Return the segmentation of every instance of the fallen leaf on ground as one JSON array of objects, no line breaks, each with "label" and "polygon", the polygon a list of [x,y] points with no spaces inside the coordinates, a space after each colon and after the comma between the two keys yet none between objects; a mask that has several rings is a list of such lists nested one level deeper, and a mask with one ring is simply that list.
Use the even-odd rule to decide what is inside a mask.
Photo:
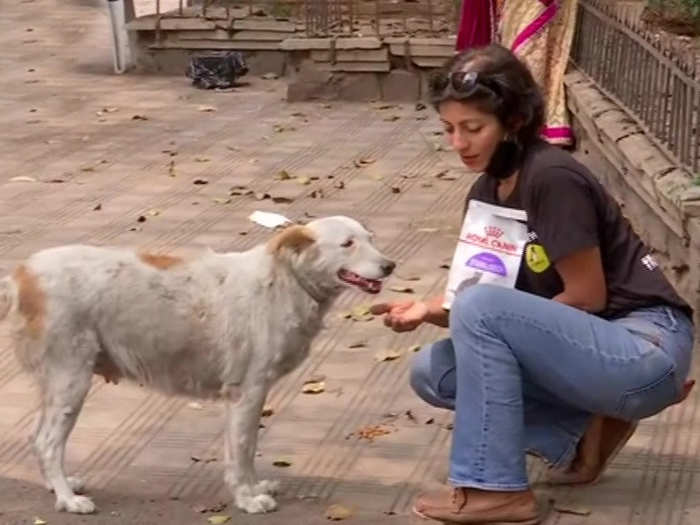
[{"label": "fallen leaf on ground", "polygon": [[148,211],[148,215],[152,216],[156,216],[160,215],[161,211],[157,209],[153,209]]},{"label": "fallen leaf on ground", "polygon": [[342,314],[342,317],[346,319],[352,319],[353,321],[357,321],[364,322],[372,320],[374,317],[371,312],[369,306],[365,305],[358,305],[353,308],[348,312]]},{"label": "fallen leaf on ground", "polygon": [[563,503],[555,502],[553,506],[554,510],[561,513],[576,515],[581,516],[589,516],[592,512],[590,508],[572,503]]},{"label": "fallen leaf on ground", "polygon": [[413,345],[408,348],[408,352],[412,353],[417,352],[421,349],[421,345]]},{"label": "fallen leaf on ground", "polygon": [[192,510],[198,513],[221,512],[227,508],[228,504],[223,502],[220,502],[213,505],[209,505],[197,504],[193,505]]},{"label": "fallen leaf on ground", "polygon": [[444,263],[439,266],[442,269],[450,269],[451,265],[448,263]]},{"label": "fallen leaf on ground", "polygon": [[175,164],[174,160],[171,160],[168,167],[169,174],[171,177],[175,177],[176,173],[175,172]]},{"label": "fallen leaf on ground", "polygon": [[263,200],[270,199],[271,197],[269,193],[263,192],[256,192],[258,193],[254,193],[254,198],[257,200]]},{"label": "fallen leaf on ground", "polygon": [[310,197],[315,199],[318,198],[323,198],[324,196],[324,194],[322,190],[320,189],[312,191],[309,195]]},{"label": "fallen leaf on ground", "polygon": [[393,104],[381,104],[374,107],[378,110],[386,110],[396,108],[397,106]]},{"label": "fallen leaf on ground", "polygon": [[350,518],[352,514],[351,510],[344,506],[339,504],[333,504],[328,507],[325,512],[325,517],[329,520],[333,521],[337,521],[344,520]]},{"label": "fallen leaf on ground", "polygon": [[388,288],[390,289],[388,290],[400,293],[406,293],[410,294],[414,293],[414,289],[410,287],[402,286],[392,286]]},{"label": "fallen leaf on ground", "polygon": [[37,179],[27,176],[17,176],[9,179],[10,182],[37,182]]},{"label": "fallen leaf on ground", "polygon": [[232,199],[230,198],[214,198],[213,201],[214,202],[218,204],[227,204],[232,202]]},{"label": "fallen leaf on ground", "polygon": [[293,117],[306,117],[306,114],[302,112],[294,112],[290,115]]},{"label": "fallen leaf on ground", "polygon": [[202,404],[198,402],[189,402],[186,407],[197,410],[201,410],[204,408]]},{"label": "fallen leaf on ground", "polygon": [[206,179],[200,178],[193,180],[193,184],[198,185],[204,185],[208,184],[209,181]]},{"label": "fallen leaf on ground", "polygon": [[401,188],[397,186],[392,186],[391,189],[392,193],[396,193],[397,194],[401,192]]},{"label": "fallen leaf on ground", "polygon": [[274,196],[270,198],[274,203],[281,204],[286,204],[294,202],[294,199],[289,197],[278,196]]},{"label": "fallen leaf on ground", "polygon": [[367,346],[367,343],[364,341],[357,341],[359,342],[355,342],[348,345],[348,348],[354,349],[357,348],[363,348]]},{"label": "fallen leaf on ground", "polygon": [[429,425],[434,423],[434,418],[430,418],[424,422],[426,423],[424,424]]},{"label": "fallen leaf on ground", "polygon": [[308,177],[304,177],[299,177],[296,179],[299,184],[303,185],[307,185],[311,183],[311,179]]},{"label": "fallen leaf on ground", "polygon": [[392,361],[400,358],[402,354],[400,351],[392,349],[385,349],[381,350],[375,354],[375,359],[380,362],[387,361]]},{"label": "fallen leaf on ground", "polygon": [[342,181],[337,181],[334,185],[335,188],[340,189],[344,189],[345,187],[345,183]]},{"label": "fallen leaf on ground", "polygon": [[281,170],[275,177],[276,180],[281,180],[281,181],[285,180],[289,180],[293,178],[286,170]]},{"label": "fallen leaf on ground", "polygon": [[353,162],[356,167],[362,167],[366,166],[375,162],[375,159],[374,159],[370,157],[365,157],[358,159]]},{"label": "fallen leaf on ground", "polygon": [[262,78],[266,80],[273,80],[278,78],[278,76],[276,73],[270,72],[262,75]]},{"label": "fallen leaf on ground", "polygon": [[409,409],[405,411],[405,413],[406,417],[411,421],[415,422],[417,421],[415,417],[410,409]]},{"label": "fallen leaf on ground", "polygon": [[203,163],[210,162],[210,159],[207,157],[195,157],[195,161],[198,162]]},{"label": "fallen leaf on ground", "polygon": [[98,211],[102,209],[102,205],[98,203],[98,204],[93,207],[93,211]]},{"label": "fallen leaf on ground", "polygon": [[137,222],[141,223],[146,222],[147,218],[143,215],[142,215],[137,218]]},{"label": "fallen leaf on ground", "polygon": [[264,417],[268,417],[274,414],[274,410],[272,406],[270,405],[265,405],[262,410],[261,416]]},{"label": "fallen leaf on ground", "polygon": [[373,442],[375,438],[387,435],[391,433],[397,429],[394,428],[390,428],[384,425],[369,424],[346,436],[346,440],[354,436],[355,436],[359,439],[364,439],[368,441]]},{"label": "fallen leaf on ground", "polygon": [[309,378],[304,381],[304,384],[315,383],[319,383],[323,382],[326,378],[326,376],[322,374],[314,374]]},{"label": "fallen leaf on ground", "polygon": [[426,109],[426,105],[424,103],[420,102],[418,102],[417,104],[416,102],[415,109],[417,111],[421,111]]},{"label": "fallen leaf on ground", "polygon": [[215,107],[208,105],[199,105],[197,108],[198,111],[203,112],[213,112],[217,110]]},{"label": "fallen leaf on ground", "polygon": [[384,121],[393,122],[399,120],[401,117],[397,115],[394,115],[386,117],[383,119]]},{"label": "fallen leaf on ground", "polygon": [[134,120],[139,120],[143,121],[148,120],[148,117],[144,115],[138,114],[134,115],[133,115],[131,119]]},{"label": "fallen leaf on ground", "polygon": [[221,525],[231,520],[231,516],[225,515],[219,515],[215,516],[212,516],[206,519],[211,525]]},{"label": "fallen leaf on ground", "polygon": [[276,459],[278,460],[274,460],[272,464],[273,466],[282,468],[289,467],[292,465],[291,461],[284,459]]},{"label": "fallen leaf on ground", "polygon": [[325,383],[322,381],[318,382],[311,382],[305,383],[302,387],[302,393],[309,394],[318,394],[324,392],[325,388]]},{"label": "fallen leaf on ground", "polygon": [[33,521],[33,525],[47,525],[47,522],[41,518],[37,517],[35,517]]},{"label": "fallen leaf on ground", "polygon": [[88,166],[81,168],[81,171],[86,172],[94,172],[95,170],[95,168],[91,166]]}]

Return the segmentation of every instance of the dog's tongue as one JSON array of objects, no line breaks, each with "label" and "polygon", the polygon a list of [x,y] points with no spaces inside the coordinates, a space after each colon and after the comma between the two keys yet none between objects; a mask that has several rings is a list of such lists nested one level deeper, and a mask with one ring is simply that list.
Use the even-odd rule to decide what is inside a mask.
[{"label": "dog's tongue", "polygon": [[358,284],[362,290],[368,293],[375,294],[379,293],[382,288],[382,282],[377,280],[366,279],[361,277],[358,280]]}]

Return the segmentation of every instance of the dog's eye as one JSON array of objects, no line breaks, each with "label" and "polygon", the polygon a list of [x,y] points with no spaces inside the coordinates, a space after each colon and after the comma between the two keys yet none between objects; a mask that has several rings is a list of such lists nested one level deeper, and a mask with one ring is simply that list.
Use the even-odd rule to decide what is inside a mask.
[{"label": "dog's eye", "polygon": [[353,241],[352,239],[348,239],[348,240],[342,243],[341,246],[341,247],[348,248],[352,246],[353,245]]}]

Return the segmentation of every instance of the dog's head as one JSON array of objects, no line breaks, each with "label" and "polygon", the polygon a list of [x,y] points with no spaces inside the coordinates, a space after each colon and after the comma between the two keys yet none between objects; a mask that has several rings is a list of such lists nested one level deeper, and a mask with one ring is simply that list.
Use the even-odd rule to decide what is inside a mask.
[{"label": "dog's head", "polygon": [[375,294],[381,292],[382,280],[393,272],[396,264],[384,256],[372,244],[372,234],[358,222],[347,217],[336,216],[315,220],[304,226],[297,225],[286,228],[271,240],[268,245],[269,249],[284,256],[292,266],[295,274],[309,285],[329,296],[338,292],[344,287],[354,286],[368,293]]}]

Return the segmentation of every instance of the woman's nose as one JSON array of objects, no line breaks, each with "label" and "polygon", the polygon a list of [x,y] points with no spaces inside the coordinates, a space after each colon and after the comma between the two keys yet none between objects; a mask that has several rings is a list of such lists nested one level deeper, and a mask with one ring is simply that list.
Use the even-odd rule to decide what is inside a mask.
[{"label": "woman's nose", "polygon": [[467,148],[469,144],[466,136],[462,133],[456,130],[450,137],[450,141],[451,145],[454,150],[459,151]]}]

